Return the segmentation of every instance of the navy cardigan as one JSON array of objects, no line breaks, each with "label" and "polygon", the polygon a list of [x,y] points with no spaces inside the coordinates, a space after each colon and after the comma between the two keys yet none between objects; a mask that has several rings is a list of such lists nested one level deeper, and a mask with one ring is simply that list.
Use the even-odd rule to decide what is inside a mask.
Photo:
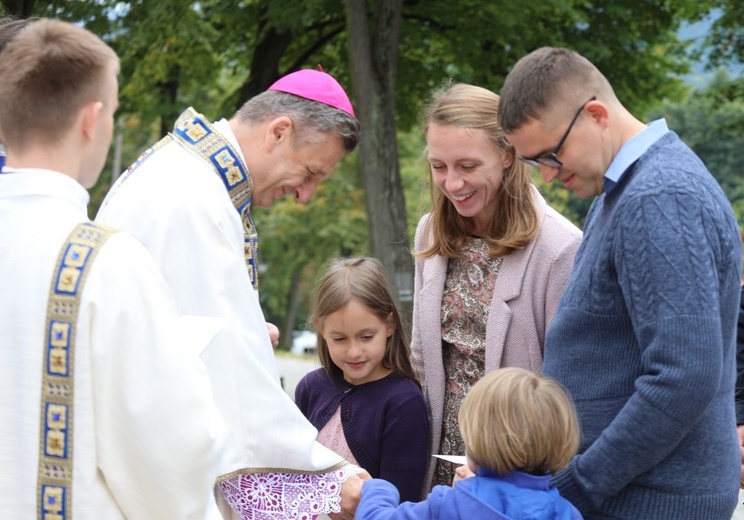
[{"label": "navy cardigan", "polygon": [[419,501],[422,497],[424,480],[430,457],[429,444],[429,425],[426,405],[421,391],[414,381],[393,373],[379,380],[359,385],[352,385],[339,376],[331,376],[322,368],[307,374],[296,387],[295,400],[301,411],[319,431],[341,406],[341,419],[347,444],[360,466],[367,470],[373,478],[385,479],[395,485],[404,501]]}]

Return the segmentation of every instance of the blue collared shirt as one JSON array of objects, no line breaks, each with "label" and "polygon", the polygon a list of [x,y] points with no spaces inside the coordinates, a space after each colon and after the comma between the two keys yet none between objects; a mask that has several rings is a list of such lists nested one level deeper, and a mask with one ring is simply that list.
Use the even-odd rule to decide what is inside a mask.
[{"label": "blue collared shirt", "polygon": [[609,195],[631,165],[639,158],[660,138],[669,131],[666,121],[663,118],[649,123],[645,129],[628,140],[621,148],[605,173],[603,181],[603,191]]}]

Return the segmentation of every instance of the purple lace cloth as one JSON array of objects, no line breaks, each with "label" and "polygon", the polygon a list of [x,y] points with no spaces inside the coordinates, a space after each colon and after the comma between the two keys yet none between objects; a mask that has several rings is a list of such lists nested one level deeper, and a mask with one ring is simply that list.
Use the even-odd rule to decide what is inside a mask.
[{"label": "purple lace cloth", "polygon": [[234,510],[240,514],[243,520],[278,520],[289,519],[314,520],[318,515],[331,513],[340,511],[340,488],[344,481],[362,471],[358,466],[348,464],[337,469],[318,474],[296,473],[244,473],[219,483],[224,497]]}]

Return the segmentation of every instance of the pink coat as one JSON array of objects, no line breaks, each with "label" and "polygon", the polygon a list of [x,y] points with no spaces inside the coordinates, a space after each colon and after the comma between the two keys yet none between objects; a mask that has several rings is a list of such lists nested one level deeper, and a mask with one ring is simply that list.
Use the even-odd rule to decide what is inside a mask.
[{"label": "pink coat", "polygon": [[[495,285],[487,321],[485,367],[486,373],[505,366],[516,366],[535,371],[541,370],[545,333],[555,313],[572,271],[574,257],[582,237],[581,231],[569,221],[548,205],[534,186],[533,197],[541,224],[539,234],[524,249],[516,250],[504,257]],[[413,366],[421,382],[429,409],[431,424],[431,448],[436,453],[439,448],[442,427],[445,385],[442,348],[441,310],[448,260],[440,255],[424,260],[416,259],[412,337]],[[423,251],[432,238],[424,235],[429,213],[418,222],[415,239],[415,251]],[[428,492],[433,471],[432,462],[425,487]]]}]

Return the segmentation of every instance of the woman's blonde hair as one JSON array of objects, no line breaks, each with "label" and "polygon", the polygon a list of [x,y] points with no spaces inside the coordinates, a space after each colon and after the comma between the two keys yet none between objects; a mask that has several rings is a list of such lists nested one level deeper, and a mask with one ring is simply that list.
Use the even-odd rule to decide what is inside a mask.
[{"label": "woman's blonde hair", "polygon": [[385,323],[394,326],[393,333],[388,337],[382,365],[401,376],[409,378],[418,383],[410,361],[411,353],[407,335],[384,273],[384,267],[377,259],[369,257],[354,257],[350,258],[337,258],[330,260],[317,285],[312,313],[308,320],[308,326],[316,329],[317,339],[317,350],[321,364],[329,374],[342,374],[341,370],[331,358],[327,344],[321,333],[322,325],[326,318],[344,307],[350,300],[355,300],[363,305]]},{"label": "woman's blonde hair", "polygon": [[510,367],[497,370],[486,375],[474,385],[464,400],[459,412],[458,419],[468,458],[479,467],[488,468],[503,475],[515,470],[537,475],[553,473],[565,468],[577,451],[580,437],[577,417],[572,401],[558,383],[542,375],[515,367]]},{"label": "woman's blonde hair", "polygon": [[[488,243],[491,257],[503,256],[516,249],[522,248],[536,236],[539,230],[539,219],[532,199],[530,170],[526,164],[517,159],[514,147],[506,141],[505,134],[498,124],[499,96],[485,88],[454,82],[434,91],[424,114],[424,133],[432,124],[482,130],[500,151],[505,163],[511,162],[504,170],[501,188],[491,202],[495,207],[495,216],[486,230],[484,238]],[[472,218],[461,216],[450,201],[432,181],[429,168],[431,191],[431,217],[428,224],[433,232],[433,242],[426,250],[415,252],[416,256],[424,258],[440,255],[449,258],[457,258],[472,229]]]}]

